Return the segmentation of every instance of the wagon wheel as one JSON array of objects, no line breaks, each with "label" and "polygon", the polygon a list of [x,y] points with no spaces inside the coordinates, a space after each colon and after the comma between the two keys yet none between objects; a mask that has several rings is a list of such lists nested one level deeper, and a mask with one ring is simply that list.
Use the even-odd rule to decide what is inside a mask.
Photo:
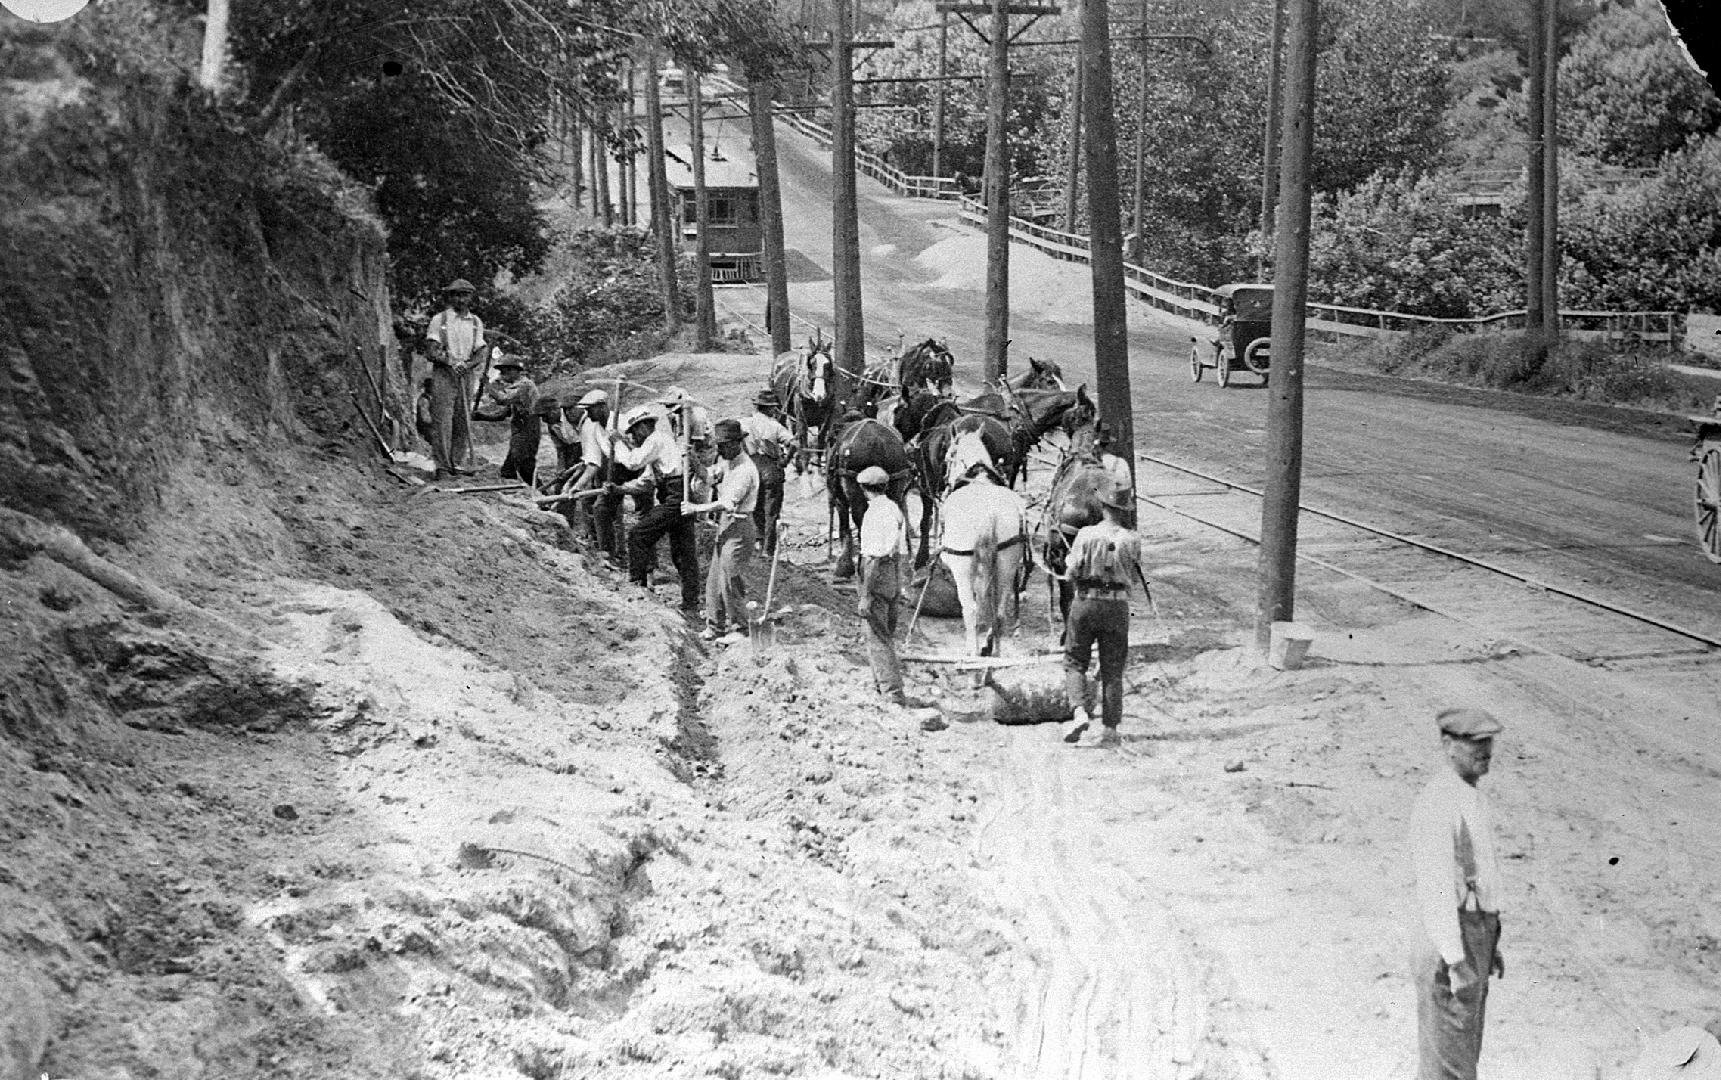
[{"label": "wagon wheel", "polygon": [[1700,546],[1711,561],[1721,563],[1721,443],[1705,442],[1700,449],[1696,490],[1695,508],[1696,528]]},{"label": "wagon wheel", "polygon": [[1197,383],[1201,381],[1203,373],[1203,365],[1201,361],[1199,346],[1192,344],[1190,354],[1190,365],[1192,380]]},{"label": "wagon wheel", "polygon": [[1231,372],[1229,360],[1221,349],[1216,358],[1217,378],[1219,386],[1222,388],[1229,387]]}]

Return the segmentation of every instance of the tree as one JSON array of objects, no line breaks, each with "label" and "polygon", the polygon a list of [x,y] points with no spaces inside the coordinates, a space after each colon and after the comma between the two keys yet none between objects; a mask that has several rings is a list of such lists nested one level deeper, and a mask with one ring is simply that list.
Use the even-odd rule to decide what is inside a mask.
[{"label": "tree", "polygon": [[1611,164],[1632,167],[1651,167],[1694,137],[1714,133],[1721,124],[1721,101],[1700,74],[1688,66],[1656,4],[1610,7],[1588,25],[1559,65],[1563,113],[1560,134],[1575,150]]}]

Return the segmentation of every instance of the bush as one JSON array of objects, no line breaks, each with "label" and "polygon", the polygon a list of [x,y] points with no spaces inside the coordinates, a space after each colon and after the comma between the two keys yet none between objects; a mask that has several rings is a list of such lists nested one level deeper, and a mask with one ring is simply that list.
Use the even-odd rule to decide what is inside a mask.
[{"label": "bush", "polygon": [[[651,240],[633,230],[591,227],[574,230],[564,241],[568,278],[540,307],[507,300],[492,307],[495,325],[506,326],[540,361],[533,369],[553,374],[574,371],[651,351],[663,341],[666,316],[657,280]],[[680,278],[688,280],[687,268],[682,268]]]},{"label": "bush", "polygon": [[1566,341],[1546,355],[1527,349],[1523,333],[1494,331],[1469,332],[1443,326],[1423,327],[1384,347],[1371,341],[1364,352],[1350,352],[1383,373],[1519,392],[1670,411],[1700,408],[1706,398],[1670,369],[1664,352],[1641,346],[1622,347],[1602,341]]}]

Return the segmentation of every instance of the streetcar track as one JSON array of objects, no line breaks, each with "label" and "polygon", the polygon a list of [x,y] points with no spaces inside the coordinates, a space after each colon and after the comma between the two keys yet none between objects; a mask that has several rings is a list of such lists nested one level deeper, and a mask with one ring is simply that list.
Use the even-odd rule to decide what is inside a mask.
[{"label": "streetcar track", "polygon": [[[1697,643],[1712,657],[1721,647],[1721,638],[1505,567],[1482,558],[1318,508],[1302,505],[1299,512],[1318,517],[1406,546],[1448,559],[1519,583]],[[1406,602],[1474,625],[1474,621],[1456,616],[1434,604],[1409,595],[1385,582],[1301,551],[1298,558],[1376,588]],[[1260,543],[1258,536],[1164,502],[1175,495],[1147,496],[1138,493],[1138,499],[1155,507],[1227,533],[1255,545]],[[1214,483],[1259,499],[1264,495],[1260,490],[1164,459],[1142,454],[1137,459]]]}]

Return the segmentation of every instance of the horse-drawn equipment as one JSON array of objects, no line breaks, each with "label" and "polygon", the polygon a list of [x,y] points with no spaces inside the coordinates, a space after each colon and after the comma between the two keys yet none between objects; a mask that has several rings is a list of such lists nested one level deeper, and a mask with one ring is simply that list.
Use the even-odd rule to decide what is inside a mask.
[{"label": "horse-drawn equipment", "polygon": [[1690,458],[1697,463],[1695,506],[1695,522],[1698,541],[1706,556],[1713,562],[1721,563],[1721,395],[1717,395],[1710,416],[1690,416],[1694,429],[1695,441]]},{"label": "horse-drawn equipment", "polygon": [[1214,367],[1220,387],[1228,387],[1233,369],[1240,367],[1260,376],[1263,384],[1267,381],[1270,361],[1273,285],[1232,282],[1212,290],[1218,306],[1218,330],[1203,343],[1200,338],[1191,335],[1190,369],[1193,381],[1200,382],[1205,368]]}]

